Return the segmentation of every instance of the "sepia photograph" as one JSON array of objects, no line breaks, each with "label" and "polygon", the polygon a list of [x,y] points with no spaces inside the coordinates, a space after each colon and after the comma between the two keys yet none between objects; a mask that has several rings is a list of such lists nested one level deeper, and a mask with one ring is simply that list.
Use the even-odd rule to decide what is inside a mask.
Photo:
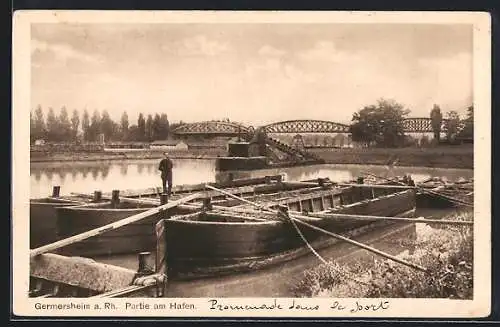
[{"label": "sepia photograph", "polygon": [[14,17],[13,202],[13,297],[18,312],[28,315],[317,316],[487,316],[490,309],[490,110],[490,19],[486,13],[417,13],[265,12],[119,12],[25,11]]}]

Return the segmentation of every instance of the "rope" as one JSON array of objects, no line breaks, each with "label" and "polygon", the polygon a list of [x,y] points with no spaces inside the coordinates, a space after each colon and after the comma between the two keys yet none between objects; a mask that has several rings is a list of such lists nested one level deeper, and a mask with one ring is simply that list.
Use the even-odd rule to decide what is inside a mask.
[{"label": "rope", "polygon": [[[312,246],[300,230],[293,219],[291,219],[288,215],[284,215],[287,219],[287,220],[291,222],[292,225],[295,229],[303,241],[306,245],[311,251],[323,264],[327,265],[328,263]],[[336,271],[348,279],[350,279],[356,282],[361,285],[367,286],[371,286],[370,285],[357,279],[354,277],[348,275],[347,273],[340,270],[336,269]]]},{"label": "rope", "polygon": [[296,224],[292,219],[289,219],[289,220],[301,238],[306,245],[311,251],[323,264],[327,264],[327,261],[322,257],[316,251],[307,240]]}]

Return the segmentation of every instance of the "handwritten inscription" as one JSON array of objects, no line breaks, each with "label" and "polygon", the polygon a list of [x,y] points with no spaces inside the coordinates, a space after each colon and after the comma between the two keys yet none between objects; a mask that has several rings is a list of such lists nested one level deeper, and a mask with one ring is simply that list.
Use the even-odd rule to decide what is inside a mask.
[{"label": "handwritten inscription", "polygon": [[228,304],[216,299],[209,299],[210,310],[223,311],[234,311],[257,310],[275,311],[278,310],[307,311],[317,311],[326,309],[351,313],[370,312],[385,310],[390,309],[389,301],[380,301],[358,300],[353,303],[348,301],[344,302],[336,301],[332,302],[330,306],[326,307],[326,306],[323,307],[319,304],[312,304],[307,301],[302,301],[295,299],[289,301],[274,299],[264,302],[250,303],[233,303]]}]

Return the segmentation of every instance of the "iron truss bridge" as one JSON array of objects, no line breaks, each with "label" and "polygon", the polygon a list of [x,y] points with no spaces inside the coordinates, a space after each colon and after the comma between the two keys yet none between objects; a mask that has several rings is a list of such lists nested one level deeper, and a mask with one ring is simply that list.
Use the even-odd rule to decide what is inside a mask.
[{"label": "iron truss bridge", "polygon": [[[262,127],[268,133],[294,133],[298,134],[303,133],[349,133],[349,125],[329,121],[315,120],[290,120],[269,124]],[[173,130],[173,133],[179,135],[206,135],[235,136],[243,134],[248,134],[254,132],[254,127],[250,126],[246,126],[233,122],[211,121],[190,123],[182,125]],[[403,121],[404,131],[408,133],[429,133],[433,131],[430,118],[408,118]],[[443,119],[442,131],[445,131],[446,120]]]},{"label": "iron truss bridge", "polygon": [[204,135],[233,136],[243,134],[247,134],[253,132],[253,127],[239,124],[231,122],[215,121],[205,121],[199,122],[185,124],[180,126],[173,130],[173,133],[177,135]]}]

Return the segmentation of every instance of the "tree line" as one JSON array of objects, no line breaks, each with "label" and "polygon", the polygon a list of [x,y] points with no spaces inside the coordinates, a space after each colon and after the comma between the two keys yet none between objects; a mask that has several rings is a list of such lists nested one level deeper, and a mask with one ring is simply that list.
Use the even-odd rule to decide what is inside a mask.
[{"label": "tree line", "polygon": [[106,141],[132,141],[149,142],[157,140],[165,139],[170,136],[170,131],[183,122],[176,124],[170,124],[167,115],[163,113],[149,114],[146,116],[142,113],[139,114],[136,124],[130,124],[127,112],[124,111],[119,122],[114,121],[106,110],[100,111],[94,110],[91,117],[86,109],[80,114],[76,109],[72,111],[71,119],[66,108],[63,106],[57,116],[52,107],[48,109],[46,118],[40,105],[34,111],[30,112],[30,138],[32,142],[39,139],[42,139],[53,142],[66,142],[70,141],[75,142],[81,141],[86,142],[95,142],[99,141],[99,135],[103,134]]},{"label": "tree line", "polygon": [[[404,146],[407,141],[407,137],[404,132],[404,126],[403,122],[407,117],[410,112],[405,106],[393,100],[381,99],[374,105],[366,106],[357,112],[353,114],[350,130],[353,141],[361,143],[367,146],[394,147]],[[434,105],[430,112],[431,125],[434,136],[433,142],[437,144],[443,141],[450,143],[454,143],[461,139],[473,139],[473,127],[474,119],[473,106],[468,107],[465,119],[461,119],[457,111],[448,111],[444,116],[438,105]],[[445,133],[445,140],[441,140],[441,133]]]}]

